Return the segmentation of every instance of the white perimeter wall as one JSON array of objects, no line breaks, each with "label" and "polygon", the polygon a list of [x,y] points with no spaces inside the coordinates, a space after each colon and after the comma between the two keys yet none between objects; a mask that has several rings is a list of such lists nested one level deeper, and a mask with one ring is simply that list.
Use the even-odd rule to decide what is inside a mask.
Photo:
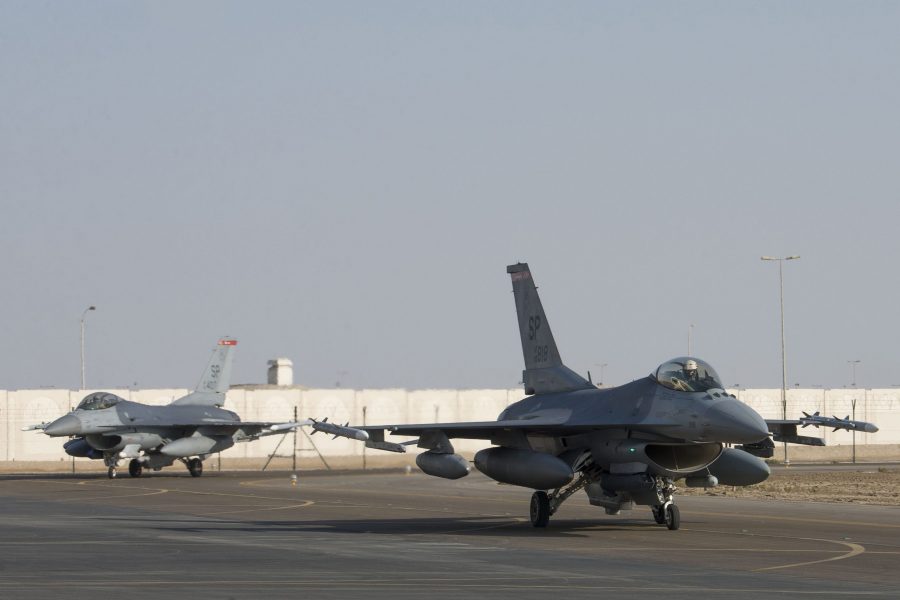
[{"label": "white perimeter wall", "polygon": [[[355,424],[421,423],[494,420],[505,407],[523,397],[520,389],[502,390],[307,389],[266,387],[231,389],[225,407],[238,413],[246,421],[292,421],[295,406],[299,419],[328,417],[329,421]],[[51,461],[66,457],[62,449],[63,438],[52,438],[35,431],[22,432],[22,427],[55,419],[67,413],[90,391],[30,390],[0,391],[0,461]],[[873,422],[881,429],[875,434],[856,433],[857,444],[900,444],[900,389],[790,389],[787,396],[787,418],[798,418],[803,410],[841,417],[851,414],[851,400],[857,398],[856,419]],[[781,418],[781,389],[741,389],[730,391],[766,418]],[[106,390],[129,400],[154,405],[164,405],[188,393],[186,389],[128,390]],[[325,457],[361,456],[364,445],[355,441],[318,434],[312,439]],[[237,445],[221,455],[226,458],[255,458],[269,456],[282,436],[272,436],[255,442]],[[851,432],[807,428],[801,433],[825,438],[827,445],[847,445],[852,443]],[[489,444],[481,441],[458,440],[453,443],[459,452],[473,452]],[[302,456],[314,456],[314,451],[305,435],[297,436],[298,450]],[[289,455],[291,451],[289,438],[279,450],[278,455]]]}]

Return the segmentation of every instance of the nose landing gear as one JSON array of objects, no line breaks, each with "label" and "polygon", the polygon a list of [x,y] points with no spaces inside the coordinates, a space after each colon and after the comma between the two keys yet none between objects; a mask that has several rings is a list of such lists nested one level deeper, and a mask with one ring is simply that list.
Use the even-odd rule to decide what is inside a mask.
[{"label": "nose landing gear", "polygon": [[667,478],[657,478],[656,483],[656,495],[660,503],[651,507],[652,512],[654,519],[657,524],[665,524],[669,530],[678,530],[680,526],[680,512],[678,507],[674,503],[674,493],[676,489],[672,480]]},{"label": "nose landing gear", "polygon": [[117,477],[117,473],[118,459],[116,454],[112,453],[104,453],[104,463],[108,468],[107,473],[108,479],[114,479]]}]

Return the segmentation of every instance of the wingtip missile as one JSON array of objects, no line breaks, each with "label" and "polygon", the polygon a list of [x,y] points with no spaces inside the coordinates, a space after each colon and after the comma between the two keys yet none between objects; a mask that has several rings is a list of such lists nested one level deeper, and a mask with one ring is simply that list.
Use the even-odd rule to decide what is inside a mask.
[{"label": "wingtip missile", "polygon": [[365,442],[369,440],[369,434],[363,430],[350,427],[346,425],[340,425],[327,422],[327,418],[320,421],[310,419],[314,433],[320,431],[324,433],[333,435],[337,437],[343,437]]}]

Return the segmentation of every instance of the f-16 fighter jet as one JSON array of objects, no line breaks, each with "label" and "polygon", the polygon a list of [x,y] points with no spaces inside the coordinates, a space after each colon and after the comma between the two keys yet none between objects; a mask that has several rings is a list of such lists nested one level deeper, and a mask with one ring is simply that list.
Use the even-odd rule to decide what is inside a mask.
[{"label": "f-16 fighter jet", "polygon": [[[426,474],[455,480],[470,473],[467,461],[455,453],[451,440],[457,438],[488,440],[493,446],[478,452],[473,459],[477,469],[495,481],[533,489],[529,514],[534,527],[545,527],[566,499],[583,488],[592,504],[613,515],[641,504],[649,507],[656,522],[678,530],[681,516],[675,502],[676,482],[683,480],[688,487],[710,487],[718,484],[747,486],[767,479],[770,468],[757,457],[725,444],[752,444],[768,438],[768,425],[756,412],[725,391],[719,377],[710,365],[696,357],[680,357],[667,361],[648,376],[615,388],[599,389],[563,364],[527,263],[509,265],[525,362],[523,381],[527,397],[507,407],[494,422],[476,422],[348,427],[328,432],[359,439],[355,432],[368,433],[367,447],[403,453],[411,443],[425,449],[415,461]],[[398,436],[418,437],[400,444],[385,440],[385,431]]]},{"label": "f-16 fighter jet", "polygon": [[197,477],[203,473],[203,460],[209,455],[229,448],[237,442],[251,441],[267,435],[285,433],[308,422],[243,422],[236,413],[222,408],[228,388],[233,354],[237,341],[227,338],[220,340],[196,390],[166,406],[150,406],[126,400],[108,392],[95,392],[86,396],[72,412],[48,424],[29,427],[54,437],[73,436],[63,447],[70,456],[104,460],[110,478],[115,478],[120,459],[129,459],[128,470],[131,477],[140,477],[145,467],[157,471],[178,461],[184,463],[192,476]]}]

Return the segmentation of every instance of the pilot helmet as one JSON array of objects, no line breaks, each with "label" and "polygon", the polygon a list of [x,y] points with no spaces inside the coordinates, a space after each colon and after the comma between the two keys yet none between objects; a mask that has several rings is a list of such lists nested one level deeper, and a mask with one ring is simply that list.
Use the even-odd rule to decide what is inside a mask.
[{"label": "pilot helmet", "polygon": [[685,362],[684,366],[684,370],[688,372],[696,371],[698,367],[697,363],[694,359],[689,359]]}]

